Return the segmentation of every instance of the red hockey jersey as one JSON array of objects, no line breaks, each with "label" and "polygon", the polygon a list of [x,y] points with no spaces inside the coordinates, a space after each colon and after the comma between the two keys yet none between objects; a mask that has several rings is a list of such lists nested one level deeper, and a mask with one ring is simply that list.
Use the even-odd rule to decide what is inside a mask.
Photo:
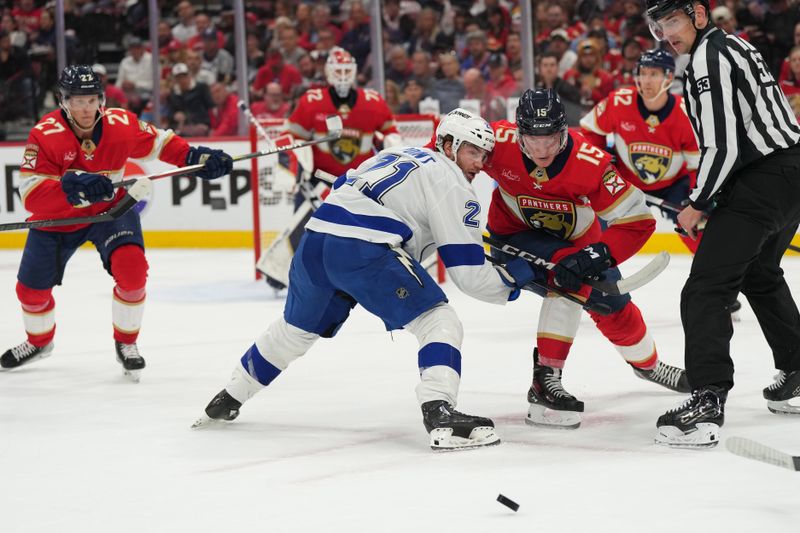
[{"label": "red hockey jersey", "polygon": [[[170,130],[161,130],[146,122],[140,121],[136,115],[126,110],[113,108],[104,110],[104,115],[94,130],[92,139],[81,141],[74,133],[61,110],[56,110],[44,116],[29,134],[20,171],[21,177],[20,193],[25,208],[32,213],[30,220],[88,216],[105,211],[125,194],[121,189],[112,202],[100,202],[84,207],[76,207],[69,204],[61,188],[60,178],[69,171],[97,173],[105,175],[115,182],[122,180],[127,159],[147,160],[157,158],[177,166],[184,166],[189,144]],[[42,229],[48,231],[66,232],[82,228],[86,224]]]},{"label": "red hockey jersey", "polygon": [[312,146],[315,167],[337,176],[343,174],[347,169],[354,168],[373,155],[374,132],[379,132],[384,135],[398,132],[392,113],[385,101],[376,91],[368,89],[355,89],[355,98],[342,104],[337,108],[328,89],[309,89],[298,101],[297,107],[288,119],[288,130],[297,138],[306,140],[323,137],[328,134],[324,119],[331,115],[340,115],[343,122],[343,134],[337,141],[317,144]]},{"label": "red hockey jersey", "polygon": [[700,155],[695,136],[680,96],[670,95],[665,107],[657,113],[648,111],[635,88],[625,87],[612,92],[581,120],[581,125],[588,140],[601,147],[606,147],[606,135],[613,134],[618,160],[617,165],[623,177],[645,191],[663,189],[670,186],[678,179],[688,174],[692,177],[692,187]]},{"label": "red hockey jersey", "polygon": [[[643,193],[621,178],[610,161],[610,155],[591,144],[581,134],[570,132],[566,147],[548,168],[541,168],[522,154],[518,145],[516,124],[505,121],[492,122],[496,140],[495,149],[483,170],[499,184],[494,191],[488,215],[488,226],[495,233],[508,234],[529,230],[540,230],[571,242],[577,247],[600,241],[607,244],[615,260],[620,264],[639,250],[655,229],[655,221],[644,201]],[[597,219],[598,215],[608,223],[608,229],[603,232]]]}]

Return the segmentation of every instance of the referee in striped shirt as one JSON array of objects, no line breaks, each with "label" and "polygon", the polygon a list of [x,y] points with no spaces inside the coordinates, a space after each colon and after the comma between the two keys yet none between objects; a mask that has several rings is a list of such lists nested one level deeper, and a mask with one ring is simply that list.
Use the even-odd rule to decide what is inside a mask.
[{"label": "referee in striped shirt", "polygon": [[697,238],[697,225],[707,216],[707,222],[681,297],[681,317],[685,334],[686,372],[694,393],[688,401],[659,418],[657,441],[667,445],[714,446],[718,441],[718,429],[724,421],[724,406],[728,391],[733,387],[734,368],[728,348],[733,331],[729,309],[740,292],[747,297],[769,345],[779,373],[774,383],[763,390],[771,411],[800,415],[800,408],[790,406],[787,400],[800,394],[800,316],[779,264],[800,223],[800,129],[792,110],[760,54],[751,44],[714,26],[709,17],[709,0],[647,0],[647,16],[655,38],[669,43],[679,54],[691,54],[684,81],[684,101],[701,149],[696,188],[691,192],[688,206],[678,215],[678,222],[693,238]]}]

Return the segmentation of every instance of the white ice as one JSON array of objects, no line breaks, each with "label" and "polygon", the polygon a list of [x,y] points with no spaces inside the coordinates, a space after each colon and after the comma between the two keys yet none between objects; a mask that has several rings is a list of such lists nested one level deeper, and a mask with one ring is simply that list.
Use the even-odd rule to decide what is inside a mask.
[{"label": "white ice", "polygon": [[[532,532],[719,532],[798,531],[800,520],[800,474],[730,455],[723,446],[707,451],[665,449],[653,444],[656,418],[683,398],[638,379],[586,316],[566,369],[565,386],[587,404],[582,428],[574,431],[545,430],[524,425],[532,348],[540,300],[531,293],[504,307],[486,305],[459,293],[451,283],[445,288],[465,326],[460,410],[494,418],[503,443],[495,448],[451,453],[431,452],[413,391],[418,379],[415,338],[405,332],[385,333],[378,319],[357,308],[335,339],[322,341],[244,407],[238,420],[224,427],[198,431],[188,428],[225,383],[234,364],[256,336],[282,310],[283,300],[251,278],[252,257],[245,251],[149,251],[150,276],[146,314],[139,346],[148,363],[139,385],[125,380],[114,357],[110,318],[112,281],[101,268],[96,251],[80,250],[69,264],[63,286],[56,288],[58,330],[54,355],[24,368],[0,373],[0,532],[192,532],[475,531]],[[794,454],[800,454],[800,419],[770,414],[760,393],[774,375],[772,359],[751,309],[745,305],[732,342],[737,384],[729,398],[723,436],[746,436]],[[666,273],[634,295],[657,342],[663,361],[682,365],[682,331],[679,318],[679,294],[689,267],[689,256],[675,256]],[[14,288],[20,251],[0,251],[0,335],[4,349],[25,339]],[[800,284],[800,258],[784,260],[791,287]],[[517,514],[494,501],[500,492],[521,505]],[[641,267],[648,257],[633,258],[623,271]]]}]

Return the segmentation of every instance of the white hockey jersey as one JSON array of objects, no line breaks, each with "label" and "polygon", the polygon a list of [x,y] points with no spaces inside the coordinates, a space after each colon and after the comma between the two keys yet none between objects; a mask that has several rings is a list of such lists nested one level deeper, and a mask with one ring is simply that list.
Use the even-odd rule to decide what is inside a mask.
[{"label": "white hockey jersey", "polygon": [[503,303],[519,292],[507,285],[499,271],[485,261],[479,217],[481,206],[472,187],[456,164],[441,154],[425,148],[397,147],[382,151],[336,182],[332,192],[306,225],[308,230],[401,247],[418,262],[437,250],[448,272],[460,290],[478,299],[492,303]]}]

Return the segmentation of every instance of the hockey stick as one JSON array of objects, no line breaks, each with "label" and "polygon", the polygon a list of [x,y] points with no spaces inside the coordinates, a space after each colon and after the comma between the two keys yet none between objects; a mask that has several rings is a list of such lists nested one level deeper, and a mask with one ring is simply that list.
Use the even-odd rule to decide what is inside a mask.
[{"label": "hockey stick", "polygon": [[[238,104],[239,109],[243,112],[248,120],[254,127],[260,138],[274,146],[267,132],[252,113],[246,102],[240,101]],[[298,184],[304,196],[312,205],[315,210],[319,207],[321,200],[304,176],[300,179]],[[341,117],[335,115],[331,115],[326,118],[326,126],[329,132],[337,135],[336,139],[341,136],[341,132],[343,128]]]},{"label": "hockey stick", "polygon": [[800,471],[800,456],[793,456],[752,440],[740,437],[731,437],[725,440],[725,447],[732,453],[747,458],[795,471]]},{"label": "hockey stick", "polygon": [[[560,289],[538,281],[532,281],[521,288],[534,292],[534,286],[556,294],[561,297],[566,299],[579,305],[584,309],[588,311],[592,311],[602,315],[609,315],[613,312],[610,307],[602,303],[590,302],[588,301],[584,302],[572,295]],[[503,266],[503,262],[485,253],[486,260],[496,265]]]},{"label": "hockey stick", "polygon": [[[679,213],[683,210],[682,206],[673,203],[651,195],[645,193],[646,203],[675,213]],[[795,245],[789,244],[788,249],[796,252],[800,252],[800,247]],[[676,228],[676,232],[682,234],[686,234],[682,228]]]},{"label": "hockey stick", "polygon": [[129,211],[134,205],[147,196],[152,188],[152,184],[149,179],[139,178],[126,193],[119,202],[106,211],[95,215],[55,219],[40,220],[0,224],[0,231],[41,228],[46,227],[55,227],[80,224],[89,224],[114,220],[119,218]]},{"label": "hockey stick", "polygon": [[[668,253],[663,251],[658,254],[644,267],[629,277],[614,281],[609,281],[584,278],[584,283],[602,292],[611,295],[619,295],[626,294],[650,282],[668,266],[670,257]],[[533,254],[491,237],[484,235],[483,242],[500,251],[516,257],[520,257],[543,269],[550,270],[555,269],[555,264]]]},{"label": "hockey stick", "polygon": [[[337,116],[333,115],[326,118],[326,124],[330,125],[329,130],[330,134],[321,138],[304,141],[296,141],[287,145],[263,151],[258,151],[246,154],[239,155],[232,158],[234,162],[242,161],[293,150],[304,147],[331,141],[339,139],[342,135],[341,118]],[[205,163],[176,168],[171,170],[142,177],[121,181],[114,184],[115,187],[129,186],[140,180],[145,179],[152,180],[181,175],[190,174],[203,168]]]}]

